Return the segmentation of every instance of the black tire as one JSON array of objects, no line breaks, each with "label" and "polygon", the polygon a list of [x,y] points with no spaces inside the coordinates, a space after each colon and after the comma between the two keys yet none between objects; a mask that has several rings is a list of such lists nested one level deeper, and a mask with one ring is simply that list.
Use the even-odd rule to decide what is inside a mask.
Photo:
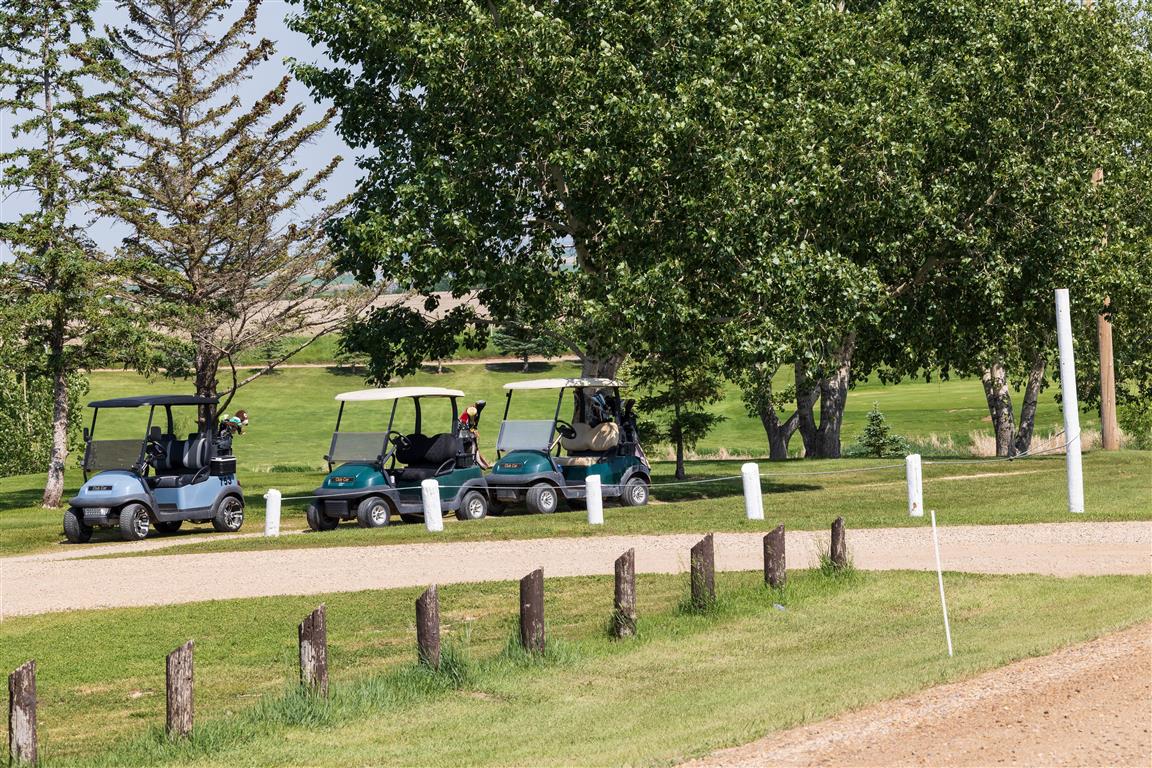
[{"label": "black tire", "polygon": [[507,504],[490,499],[488,505],[488,515],[501,515],[506,512],[508,506]]},{"label": "black tire", "polygon": [[129,503],[120,510],[119,517],[119,526],[122,538],[127,541],[138,541],[147,538],[150,521],[147,508],[141,503]]},{"label": "black tire", "polygon": [[235,496],[225,496],[219,503],[212,520],[212,526],[216,532],[236,532],[242,527],[244,520],[244,505],[243,500]]},{"label": "black tire", "polygon": [[316,504],[311,504],[307,507],[306,514],[306,518],[310,529],[314,531],[328,531],[333,530],[339,525],[339,519],[329,517],[321,512],[319,508]]},{"label": "black tire", "polygon": [[646,506],[649,499],[649,489],[648,484],[643,477],[634,476],[625,483],[621,489],[620,502],[622,506],[633,507]]},{"label": "black tire", "polygon": [[157,521],[154,525],[158,533],[167,534],[177,533],[182,526],[183,521],[179,520],[174,521]]},{"label": "black tire", "polygon": [[408,523],[418,524],[423,522],[423,515],[419,514],[400,514],[399,517],[403,522]]},{"label": "black tire", "polygon": [[550,514],[557,511],[559,503],[559,491],[554,487],[546,483],[539,483],[529,488],[526,494],[526,505],[529,512],[536,514]]},{"label": "black tire", "polygon": [[71,543],[87,543],[91,538],[94,529],[83,521],[83,510],[71,506],[64,514],[63,519],[63,526],[66,539]]},{"label": "black tire", "polygon": [[388,501],[382,497],[372,496],[361,501],[357,508],[357,521],[359,526],[363,528],[376,528],[388,526],[391,521],[391,507]]},{"label": "black tire", "polygon": [[487,516],[489,508],[487,499],[482,492],[471,490],[465,493],[461,501],[460,507],[455,512],[457,519],[462,521],[479,520]]}]

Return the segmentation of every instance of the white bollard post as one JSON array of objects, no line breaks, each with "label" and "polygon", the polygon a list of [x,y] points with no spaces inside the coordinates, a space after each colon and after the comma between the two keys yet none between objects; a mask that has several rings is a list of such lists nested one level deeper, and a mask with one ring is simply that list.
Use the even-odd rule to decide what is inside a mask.
[{"label": "white bollard post", "polygon": [[922,466],[921,457],[918,453],[906,456],[906,472],[908,507],[908,512],[911,517],[923,517]]},{"label": "white bollard post", "polygon": [[1066,460],[1069,512],[1074,513],[1084,513],[1081,437],[1078,409],[1073,342],[1070,315],[1069,295],[1067,289],[1056,289],[1055,294],[1063,416],[1066,447]]},{"label": "white bollard post", "polygon": [[430,532],[441,532],[444,528],[439,489],[439,483],[433,478],[427,478],[421,482],[422,500],[426,529]]},{"label": "white bollard post", "polygon": [[266,502],[266,510],[264,536],[269,537],[279,537],[281,513],[281,503],[282,495],[280,491],[276,489],[270,489],[263,495]]},{"label": "white bollard post", "polygon": [[587,516],[589,525],[604,525],[602,489],[602,481],[600,475],[590,474],[586,478],[585,483]]},{"label": "white bollard post", "polygon": [[742,465],[741,469],[746,518],[750,520],[763,520],[764,516],[762,492],[760,482],[759,466],[751,461]]}]

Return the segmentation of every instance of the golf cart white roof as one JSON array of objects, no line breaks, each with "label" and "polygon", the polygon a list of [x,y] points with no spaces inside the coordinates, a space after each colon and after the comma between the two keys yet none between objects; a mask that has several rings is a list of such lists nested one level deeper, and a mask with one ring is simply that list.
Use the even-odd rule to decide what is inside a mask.
[{"label": "golf cart white roof", "polygon": [[513,382],[504,385],[504,390],[533,390],[590,387],[622,387],[626,385],[618,381],[605,378],[552,378]]},{"label": "golf cart white roof", "polygon": [[335,396],[336,401],[381,401],[392,400],[410,397],[465,397],[465,393],[459,390],[436,387],[392,387],[361,390],[341,393]]}]

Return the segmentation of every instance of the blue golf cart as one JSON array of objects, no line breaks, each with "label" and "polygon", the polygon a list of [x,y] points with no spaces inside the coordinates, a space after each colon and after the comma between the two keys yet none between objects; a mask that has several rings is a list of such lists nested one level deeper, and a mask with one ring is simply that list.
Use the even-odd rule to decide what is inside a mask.
[{"label": "blue golf cart", "polygon": [[[237,532],[244,520],[243,492],[236,478],[236,460],[231,451],[232,435],[243,427],[237,418],[215,424],[217,398],[182,395],[152,395],[95,401],[88,404],[93,410],[91,425],[84,430],[83,485],[64,514],[63,525],[67,540],[76,544],[89,541],[95,527],[119,528],[123,540],[144,540],[152,526],[161,533],[175,533],[185,522],[210,523],[217,532]],[[136,437],[115,439],[96,439],[99,414],[111,410],[116,412],[118,432],[129,422],[138,422]],[[146,423],[139,417],[125,418],[122,409],[147,410]],[[176,433],[180,425],[192,430],[185,439]]]},{"label": "blue golf cart", "polygon": [[[541,379],[508,383],[506,406],[497,441],[497,460],[486,480],[494,499],[493,511],[498,513],[503,507],[524,503],[531,513],[551,513],[557,511],[561,498],[572,508],[583,508],[586,499],[585,484],[587,477],[594,474],[601,478],[603,499],[617,499],[625,506],[646,506],[649,497],[650,467],[639,441],[632,400],[622,401],[620,395],[621,382],[604,378],[575,378],[571,379]],[[553,390],[558,392],[554,414],[551,419],[513,420],[508,418],[514,391]],[[559,419],[567,391],[572,393],[572,419],[570,423]]]},{"label": "blue golf cart", "polygon": [[[440,485],[441,512],[454,512],[459,520],[478,520],[487,516],[489,505],[488,491],[479,462],[475,431],[484,402],[479,400],[460,414],[457,400],[465,396],[462,391],[436,387],[395,387],[353,391],[335,395],[340,404],[337,421],[326,459],[330,471],[305,512],[309,526],[314,531],[334,530],[341,520],[355,520],[360,527],[373,528],[390,525],[394,514],[409,523],[423,520],[421,481],[433,477]],[[390,403],[385,431],[357,432],[341,428],[347,421],[382,420],[383,415],[370,404],[378,402]],[[446,432],[427,434],[422,430],[429,420],[427,411],[438,403],[439,416],[450,416]],[[398,405],[411,401],[411,413],[406,406],[398,421]],[[412,424],[412,431],[405,433],[396,429],[402,424]]]}]

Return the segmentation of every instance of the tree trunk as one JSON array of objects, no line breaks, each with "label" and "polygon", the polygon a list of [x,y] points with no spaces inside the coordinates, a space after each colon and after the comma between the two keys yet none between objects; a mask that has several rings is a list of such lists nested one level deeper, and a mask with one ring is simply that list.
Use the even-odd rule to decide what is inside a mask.
[{"label": "tree trunk", "polygon": [[770,407],[760,409],[758,414],[767,436],[769,447],[769,460],[774,461],[782,461],[788,459],[788,447],[791,437],[797,429],[799,424],[799,412],[795,410],[787,419],[781,422],[775,409]]},{"label": "tree trunk", "polygon": [[684,437],[682,427],[680,421],[681,407],[679,401],[674,404],[674,435],[676,459],[675,477],[678,481],[685,479],[684,448]]},{"label": "tree trunk", "polygon": [[[841,454],[841,428],[850,380],[851,365],[855,347],[855,333],[850,333],[842,339],[839,347],[835,350],[833,360],[835,367],[830,375],[816,379],[814,388],[809,381],[806,370],[802,365],[797,364],[797,405],[799,427],[805,446],[805,457],[810,458],[839,458]],[[819,425],[815,422],[814,407],[819,398],[821,410]]]},{"label": "tree trunk", "polygon": [[995,362],[982,373],[982,381],[995,435],[996,447],[996,455],[1001,458],[1010,456],[1013,448],[1014,418],[1010,389],[1004,365],[999,362]]},{"label": "tree trunk", "polygon": [[1012,445],[1012,456],[1028,452],[1034,432],[1035,418],[1038,402],[1038,398],[1046,367],[1046,360],[1043,354],[1038,352],[1034,355],[1025,389],[1019,422],[1019,427]]},{"label": "tree trunk", "polygon": [[[216,348],[206,343],[198,344],[195,356],[195,392],[196,396],[212,397],[218,395],[218,386],[217,375],[220,362],[220,357]],[[201,408],[199,418],[202,425],[212,426],[207,423],[211,419],[210,408],[206,406]]]},{"label": "tree trunk", "polygon": [[524,353],[522,357],[522,373],[529,373],[529,353]]},{"label": "tree trunk", "polygon": [[626,356],[620,353],[614,353],[598,354],[589,350],[581,358],[582,367],[581,376],[591,378],[607,378],[612,379],[616,377],[619,368]]},{"label": "tree trunk", "polygon": [[54,365],[53,378],[53,406],[52,443],[47,480],[42,499],[42,506],[54,508],[60,505],[63,494],[64,474],[68,452],[68,438],[69,404],[67,374],[62,365]]}]

